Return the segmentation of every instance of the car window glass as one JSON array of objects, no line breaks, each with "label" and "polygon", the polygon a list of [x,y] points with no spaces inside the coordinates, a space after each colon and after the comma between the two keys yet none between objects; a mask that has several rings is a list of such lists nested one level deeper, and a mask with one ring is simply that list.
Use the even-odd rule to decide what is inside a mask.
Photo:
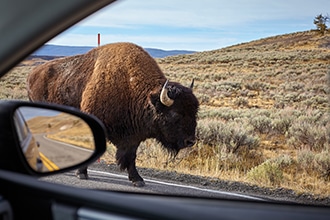
[{"label": "car window glass", "polygon": [[[159,142],[152,138],[142,141],[137,150],[136,165],[141,176],[148,180],[163,180],[196,187],[233,192],[246,192],[250,195],[317,204],[319,199],[323,204],[330,199],[330,167],[329,76],[329,16],[324,9],[330,7],[329,3],[323,1],[301,4],[294,1],[262,2],[255,3],[242,1],[222,2],[201,1],[166,3],[150,2],[141,4],[130,1],[119,2],[96,13],[49,42],[30,56],[0,80],[1,89],[0,98],[28,100],[29,92],[26,88],[26,80],[29,73],[36,68],[55,59],[65,59],[70,56],[77,56],[72,60],[68,61],[61,70],[61,74],[71,74],[74,68],[84,74],[91,69],[102,68],[97,62],[91,62],[80,56],[98,47],[119,42],[131,42],[144,48],[156,62],[169,81],[177,82],[188,88],[194,78],[193,92],[200,104],[197,116],[196,139],[192,147],[182,149],[178,154],[164,150]],[[100,185],[84,185],[80,187],[128,191],[134,188],[128,179],[126,171],[121,172],[117,165],[116,146],[109,141],[107,151],[93,166],[89,167],[89,177],[100,178]],[[121,175],[120,187],[114,189],[107,184],[115,175]],[[72,180],[48,177],[43,180],[70,185]],[[103,80],[88,89],[96,100],[102,95],[93,93]],[[104,115],[117,105],[105,105],[97,107],[103,109]],[[131,103],[127,103],[127,108],[121,109],[122,114],[136,110],[130,108]],[[128,66],[118,66],[118,74],[114,77],[119,77]],[[71,102],[76,90],[71,90],[65,92]],[[124,130],[129,128],[123,123],[118,123],[116,130]],[[145,191],[151,190],[152,182],[146,181]],[[173,128],[168,131],[168,136],[175,136],[170,131],[182,132]],[[130,76],[125,80],[133,83],[136,78]],[[74,102],[74,107],[79,108],[82,100]],[[85,65],[72,67],[74,62],[81,62]],[[129,120],[139,123],[132,113]],[[81,82],[72,80],[77,89]],[[102,59],[109,59],[113,55],[108,53]],[[145,123],[143,129],[147,129],[150,124]],[[76,172],[71,172],[72,176],[76,179]],[[190,130],[189,125],[182,130]],[[148,75],[148,66],[144,70]],[[28,131],[22,130],[22,136]],[[103,68],[110,68],[110,63]],[[137,91],[142,96],[145,92]],[[118,122],[122,115],[118,114]],[[137,83],[134,88],[140,88]],[[110,86],[121,87],[117,84]]]}]

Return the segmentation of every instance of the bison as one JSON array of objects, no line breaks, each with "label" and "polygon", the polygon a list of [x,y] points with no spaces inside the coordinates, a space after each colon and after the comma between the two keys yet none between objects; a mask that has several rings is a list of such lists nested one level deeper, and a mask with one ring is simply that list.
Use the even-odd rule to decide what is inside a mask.
[{"label": "bison", "polygon": [[[169,82],[166,78],[154,59],[142,48],[132,43],[113,43],[93,49],[86,54],[56,59],[45,63],[37,67],[27,76],[27,88],[30,101],[35,101],[61,104],[75,107],[86,113],[92,114],[99,118],[105,125],[108,139],[116,146],[116,160],[122,170],[127,170],[129,179],[136,186],[145,186],[144,180],[137,171],[135,162],[136,158],[136,152],[140,142],[152,137],[160,142],[164,148],[175,155],[184,148],[193,146],[196,141],[195,137],[196,121],[199,103],[192,91],[192,88],[186,87],[176,82]],[[88,178],[87,167],[79,169],[75,174],[80,178]]]}]

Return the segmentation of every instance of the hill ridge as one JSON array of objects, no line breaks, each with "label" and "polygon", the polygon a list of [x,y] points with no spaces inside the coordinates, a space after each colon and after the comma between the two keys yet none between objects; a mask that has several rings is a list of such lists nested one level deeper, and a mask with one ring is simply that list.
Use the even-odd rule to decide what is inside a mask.
[{"label": "hill ridge", "polygon": [[311,47],[308,49],[314,49],[321,48],[330,49],[330,34],[320,35],[318,31],[314,30],[308,30],[310,31],[305,31],[283,34],[284,35],[279,35],[271,36],[255,40],[234,45],[225,48],[235,48],[249,46],[265,46],[273,44],[277,44],[277,45],[282,47],[283,48],[287,48],[292,49],[292,46],[295,46],[295,48],[306,48]]}]

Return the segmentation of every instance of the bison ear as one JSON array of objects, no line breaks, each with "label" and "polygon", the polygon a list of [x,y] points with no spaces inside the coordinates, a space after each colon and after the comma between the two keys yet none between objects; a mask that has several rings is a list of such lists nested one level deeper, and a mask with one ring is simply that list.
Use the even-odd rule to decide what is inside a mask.
[{"label": "bison ear", "polygon": [[182,94],[182,88],[178,87],[173,85],[174,86],[170,86],[168,89],[168,94],[169,98],[173,99],[173,100],[177,98],[180,94],[181,92]]}]

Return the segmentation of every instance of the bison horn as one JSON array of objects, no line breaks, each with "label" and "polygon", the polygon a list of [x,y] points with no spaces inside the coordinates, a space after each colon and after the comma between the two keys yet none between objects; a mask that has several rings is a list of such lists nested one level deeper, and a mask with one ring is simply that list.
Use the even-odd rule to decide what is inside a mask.
[{"label": "bison horn", "polygon": [[168,93],[168,89],[166,87],[168,83],[168,80],[167,80],[164,85],[161,92],[160,96],[160,100],[163,105],[164,103],[164,105],[169,107],[170,106],[174,103],[174,100],[170,98],[169,99]]},{"label": "bison horn", "polygon": [[194,79],[193,79],[190,86],[190,89],[193,89],[194,85]]}]

